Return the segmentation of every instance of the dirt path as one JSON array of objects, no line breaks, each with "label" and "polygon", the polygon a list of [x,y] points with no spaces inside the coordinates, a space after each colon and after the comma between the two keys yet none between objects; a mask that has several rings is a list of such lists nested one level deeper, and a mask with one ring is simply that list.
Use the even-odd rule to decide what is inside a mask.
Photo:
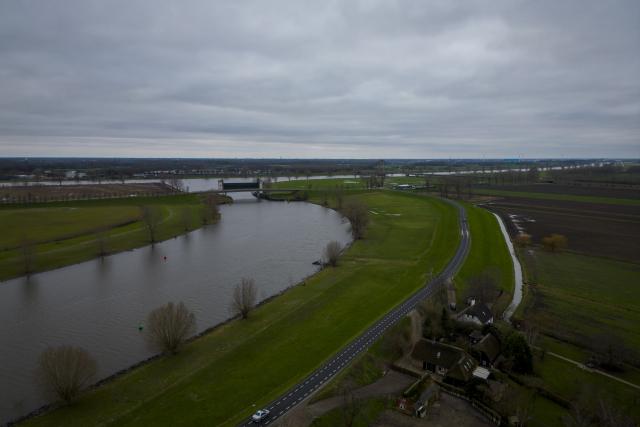
[{"label": "dirt path", "polygon": [[515,250],[509,236],[504,223],[499,215],[493,213],[497,220],[499,225],[512,260],[515,278],[514,283],[514,290],[512,302],[508,306],[503,315],[503,318],[508,321],[517,309],[523,297],[523,278],[521,265],[516,255]]},{"label": "dirt path", "polygon": [[[393,371],[389,371],[384,377],[374,383],[355,390],[353,394],[356,399],[363,399],[400,393],[417,380],[410,376]],[[318,417],[333,409],[340,407],[344,404],[344,396],[335,396],[307,406],[307,409],[314,418]]]}]

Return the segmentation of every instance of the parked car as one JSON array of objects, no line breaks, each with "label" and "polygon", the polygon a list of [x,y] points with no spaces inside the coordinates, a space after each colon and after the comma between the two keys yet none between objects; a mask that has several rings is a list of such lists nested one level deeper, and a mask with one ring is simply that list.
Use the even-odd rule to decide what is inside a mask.
[{"label": "parked car", "polygon": [[266,409],[261,409],[254,413],[252,417],[251,416],[253,422],[257,423],[262,421],[268,417],[270,413],[270,411]]}]

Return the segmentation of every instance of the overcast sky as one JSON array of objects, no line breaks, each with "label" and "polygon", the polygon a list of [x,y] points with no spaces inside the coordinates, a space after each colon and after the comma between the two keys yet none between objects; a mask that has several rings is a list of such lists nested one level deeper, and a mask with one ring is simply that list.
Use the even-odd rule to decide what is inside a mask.
[{"label": "overcast sky", "polygon": [[0,156],[224,157],[421,158],[476,157],[640,157],[640,2],[636,0],[468,1],[210,1],[0,0]]}]

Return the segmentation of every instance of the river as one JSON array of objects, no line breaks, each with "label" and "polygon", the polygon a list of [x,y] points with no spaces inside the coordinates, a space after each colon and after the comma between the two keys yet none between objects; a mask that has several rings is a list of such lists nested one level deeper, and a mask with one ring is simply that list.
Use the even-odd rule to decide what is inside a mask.
[{"label": "river", "polygon": [[220,222],[158,244],[54,270],[0,283],[0,424],[25,414],[46,403],[35,384],[34,371],[39,353],[48,346],[70,344],[84,347],[98,360],[99,378],[103,378],[149,357],[153,354],[146,346],[138,327],[149,311],[169,301],[183,301],[196,315],[198,333],[230,318],[229,306],[232,290],[242,277],[254,278],[259,291],[259,299],[265,299],[297,283],[318,269],[311,263],[321,257],[323,247],[332,239],[347,245],[351,239],[347,224],[336,212],[311,204],[258,201],[248,194],[233,194],[236,203],[220,207],[222,216]]}]

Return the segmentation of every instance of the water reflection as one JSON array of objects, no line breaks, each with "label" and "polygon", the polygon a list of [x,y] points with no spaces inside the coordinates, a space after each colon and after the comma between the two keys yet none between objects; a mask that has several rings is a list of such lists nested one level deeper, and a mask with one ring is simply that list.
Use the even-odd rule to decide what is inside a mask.
[{"label": "water reflection", "polygon": [[28,277],[0,283],[0,397],[0,423],[16,417],[44,403],[31,379],[24,373],[33,371],[39,354],[46,345],[72,344],[86,348],[98,361],[101,378],[152,355],[137,329],[149,311],[169,301],[182,301],[195,312],[199,332],[229,318],[228,306],[235,285],[244,276],[255,278],[261,298],[267,298],[296,283],[317,270],[312,262],[320,258],[324,246],[333,239],[347,244],[350,239],[347,227],[336,213],[314,205],[299,203],[258,202],[249,194],[243,194],[234,204],[220,207],[221,222],[194,231],[188,235],[150,246]]},{"label": "water reflection", "polygon": [[31,305],[35,304],[38,294],[38,286],[39,288],[38,280],[35,275],[29,275],[17,280],[23,282],[19,285],[23,293],[23,300],[27,305]]}]

